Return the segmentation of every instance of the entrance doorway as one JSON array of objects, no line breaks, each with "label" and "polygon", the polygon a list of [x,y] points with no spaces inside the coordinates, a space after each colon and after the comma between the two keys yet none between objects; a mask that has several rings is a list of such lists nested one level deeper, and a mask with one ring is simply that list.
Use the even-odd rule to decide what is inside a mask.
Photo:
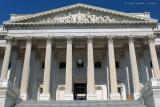
[{"label": "entrance doorway", "polygon": [[86,100],[87,91],[86,90],[86,85],[87,87],[86,83],[74,83],[74,100]]}]

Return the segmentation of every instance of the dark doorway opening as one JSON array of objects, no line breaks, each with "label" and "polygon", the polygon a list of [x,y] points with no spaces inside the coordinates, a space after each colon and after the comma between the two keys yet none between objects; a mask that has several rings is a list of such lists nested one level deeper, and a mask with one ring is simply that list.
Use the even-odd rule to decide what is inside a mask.
[{"label": "dark doorway opening", "polygon": [[87,89],[86,86],[87,86],[86,83],[74,83],[74,100],[86,100],[87,91],[85,90]]}]

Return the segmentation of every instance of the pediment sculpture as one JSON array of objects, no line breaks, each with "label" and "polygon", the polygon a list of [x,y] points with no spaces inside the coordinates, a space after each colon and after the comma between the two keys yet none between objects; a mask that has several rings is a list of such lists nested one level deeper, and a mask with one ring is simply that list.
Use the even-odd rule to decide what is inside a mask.
[{"label": "pediment sculpture", "polygon": [[92,14],[88,12],[84,13],[81,13],[79,10],[78,13],[74,14],[70,13],[62,15],[64,16],[59,16],[57,15],[53,17],[44,18],[38,21],[35,22],[37,22],[46,23],[44,22],[51,23],[83,23],[87,22],[85,23],[98,22],[110,22],[115,21],[117,20],[110,16],[100,15],[98,15]]}]

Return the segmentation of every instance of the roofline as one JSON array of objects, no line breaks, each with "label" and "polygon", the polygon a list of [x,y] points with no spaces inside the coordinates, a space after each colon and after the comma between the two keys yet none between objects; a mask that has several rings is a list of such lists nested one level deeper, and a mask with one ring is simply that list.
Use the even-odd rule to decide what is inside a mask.
[{"label": "roofline", "polygon": [[35,18],[39,16],[53,13],[62,11],[63,10],[69,9],[77,7],[83,7],[91,9],[95,9],[95,10],[107,12],[117,15],[126,16],[127,17],[134,18],[142,20],[147,20],[147,19],[143,17],[130,15],[124,12],[114,10],[108,9],[101,7],[92,6],[87,4],[78,3],[76,4],[66,6],[53,9],[41,12],[36,13],[34,14],[28,15],[28,16],[13,20],[9,21],[6,23],[3,24],[12,23],[13,23],[17,21],[27,20],[28,19]]}]

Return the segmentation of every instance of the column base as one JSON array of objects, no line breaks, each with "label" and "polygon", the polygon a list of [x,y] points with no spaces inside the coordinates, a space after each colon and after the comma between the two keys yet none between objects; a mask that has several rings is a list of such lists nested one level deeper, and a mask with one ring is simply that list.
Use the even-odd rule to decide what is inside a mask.
[{"label": "column base", "polygon": [[121,100],[120,95],[118,92],[112,92],[110,95],[110,99],[113,100]]},{"label": "column base", "polygon": [[47,94],[42,93],[41,95],[40,93],[40,96],[39,100],[50,100],[50,94],[49,93]]},{"label": "column base", "polygon": [[20,93],[20,98],[23,100],[27,100],[27,97],[28,99],[27,93]]},{"label": "column base", "polygon": [[73,93],[69,92],[64,92],[64,100],[73,100]]},{"label": "column base", "polygon": [[138,92],[134,92],[134,100],[138,100],[140,97],[140,93]]},{"label": "column base", "polygon": [[87,93],[87,100],[97,100],[97,97],[96,92],[91,92]]}]

